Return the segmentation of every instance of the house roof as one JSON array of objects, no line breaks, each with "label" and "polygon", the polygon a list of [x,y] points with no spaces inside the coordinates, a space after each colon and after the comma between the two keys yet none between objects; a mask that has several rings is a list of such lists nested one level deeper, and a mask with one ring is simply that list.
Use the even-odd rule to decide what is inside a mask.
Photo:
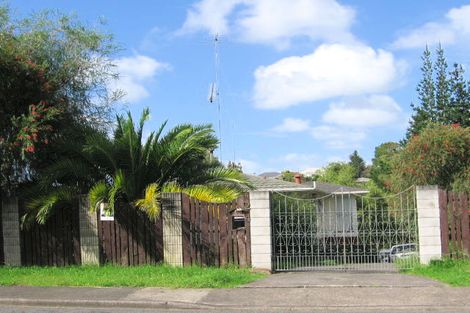
[{"label": "house roof", "polygon": [[258,175],[260,177],[264,177],[275,178],[281,176],[281,173],[279,172],[264,172]]},{"label": "house roof", "polygon": [[369,192],[368,190],[361,188],[352,187],[341,185],[322,182],[314,181],[310,182],[305,182],[300,185],[305,186],[310,186],[316,191],[326,194],[333,194],[331,193],[338,194],[346,193],[349,194],[364,194]]},{"label": "house roof", "polygon": [[313,191],[312,186],[304,186],[301,184],[297,184],[290,182],[268,177],[264,177],[249,175],[245,175],[250,182],[253,186],[255,190],[260,191]]},{"label": "house roof", "polygon": [[368,191],[364,189],[357,188],[339,185],[320,182],[307,182],[302,184],[298,184],[291,182],[285,181],[278,179],[266,177],[262,177],[250,175],[245,175],[253,186],[255,190],[260,191],[310,191],[317,192],[325,194],[332,194],[330,193],[339,194],[346,193],[361,194],[368,193]]}]

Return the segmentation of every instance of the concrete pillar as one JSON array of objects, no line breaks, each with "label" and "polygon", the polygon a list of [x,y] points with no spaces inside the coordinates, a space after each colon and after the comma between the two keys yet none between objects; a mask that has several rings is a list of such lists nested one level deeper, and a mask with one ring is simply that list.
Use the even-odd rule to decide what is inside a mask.
[{"label": "concrete pillar", "polygon": [[419,248],[420,260],[422,264],[428,264],[433,259],[439,259],[442,257],[441,241],[440,216],[439,207],[439,191],[438,186],[417,186],[416,189],[418,220]]},{"label": "concrete pillar", "polygon": [[88,198],[85,196],[81,196],[79,199],[79,221],[80,239],[81,257],[81,261],[82,265],[99,265],[100,261],[99,256],[99,248],[98,225],[98,220],[96,212],[90,212]]},{"label": "concrete pillar", "polygon": [[271,224],[270,203],[270,192],[266,191],[253,191],[249,193],[250,197],[250,221],[251,243],[251,261],[253,268],[259,269],[272,270]]},{"label": "concrete pillar", "polygon": [[183,266],[182,228],[182,193],[164,193],[162,196],[162,208],[163,239],[164,261],[166,263],[175,266]]},{"label": "concrete pillar", "polygon": [[20,232],[18,198],[2,198],[2,229],[3,233],[4,253],[5,265],[14,266],[20,266],[21,264]]}]

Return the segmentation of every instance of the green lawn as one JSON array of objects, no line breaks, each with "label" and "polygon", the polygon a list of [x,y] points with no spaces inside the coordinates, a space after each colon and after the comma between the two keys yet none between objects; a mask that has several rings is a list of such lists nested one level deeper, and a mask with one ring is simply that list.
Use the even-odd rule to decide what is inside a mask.
[{"label": "green lawn", "polygon": [[438,261],[431,261],[430,265],[426,266],[422,265],[416,265],[410,269],[402,271],[406,273],[426,277],[444,282],[452,286],[470,286],[470,260],[448,260]]},{"label": "green lawn", "polygon": [[158,287],[181,288],[231,288],[257,280],[266,276],[261,273],[254,273],[249,269],[241,269],[234,267],[219,268],[185,267],[173,267],[165,265],[128,267],[113,266],[109,265],[100,267],[94,266],[50,267],[0,267],[0,285],[7,286],[17,285],[32,286],[79,286],[114,287]]}]

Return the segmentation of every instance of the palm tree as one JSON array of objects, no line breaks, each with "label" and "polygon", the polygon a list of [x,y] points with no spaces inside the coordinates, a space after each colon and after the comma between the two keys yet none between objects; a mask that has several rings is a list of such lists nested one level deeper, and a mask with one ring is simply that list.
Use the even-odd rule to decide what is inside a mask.
[{"label": "palm tree", "polygon": [[158,218],[160,211],[161,192],[182,192],[200,200],[210,202],[226,202],[234,200],[251,186],[241,172],[226,168],[212,156],[212,152],[218,147],[218,141],[210,125],[198,125],[184,124],[176,126],[164,134],[166,122],[155,132],[151,132],[143,143],[143,127],[149,116],[149,110],[145,109],[136,127],[131,115],[117,117],[117,125],[111,138],[105,134],[96,132],[88,136],[86,144],[72,152],[70,156],[50,166],[42,175],[34,192],[34,197],[28,204],[29,211],[23,218],[24,223],[34,219],[39,223],[44,223],[56,208],[66,205],[78,194],[87,193],[89,197],[90,209],[95,210],[103,203],[107,204],[108,210],[114,211],[118,203],[125,203],[143,211],[152,219]]}]

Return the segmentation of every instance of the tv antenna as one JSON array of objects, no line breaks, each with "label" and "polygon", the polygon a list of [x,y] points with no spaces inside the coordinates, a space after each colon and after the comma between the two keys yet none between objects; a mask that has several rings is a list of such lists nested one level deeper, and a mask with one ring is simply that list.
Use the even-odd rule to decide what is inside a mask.
[{"label": "tv antenna", "polygon": [[214,82],[210,83],[208,99],[209,103],[216,103],[217,105],[218,124],[219,146],[219,156],[221,162],[222,160],[222,143],[221,120],[221,105],[220,101],[219,82],[219,67],[220,63],[219,58],[219,35],[215,34],[213,39],[214,47]]}]

